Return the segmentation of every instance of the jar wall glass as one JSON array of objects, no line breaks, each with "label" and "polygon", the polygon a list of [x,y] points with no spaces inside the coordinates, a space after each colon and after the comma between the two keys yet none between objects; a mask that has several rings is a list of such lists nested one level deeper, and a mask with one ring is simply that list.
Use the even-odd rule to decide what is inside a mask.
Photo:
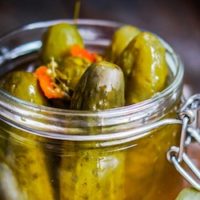
[{"label": "jar wall glass", "polygon": [[[4,180],[0,180],[0,189],[5,199],[19,195],[17,199],[34,199],[39,200],[44,198],[44,190],[47,195],[45,199],[67,199],[71,200],[78,199],[99,199],[118,200],[141,199],[152,200],[162,195],[163,200],[174,199],[183,184],[182,179],[169,163],[166,158],[166,152],[172,145],[178,145],[180,134],[179,126],[169,124],[158,128],[151,126],[156,122],[168,118],[175,118],[180,102],[182,87],[183,67],[179,59],[168,44],[163,41],[167,51],[166,57],[172,76],[169,86],[151,99],[135,105],[98,112],[93,112],[64,110],[33,105],[10,96],[4,91],[0,91],[1,126],[0,133],[0,167],[4,176],[9,178],[10,187],[6,188]],[[48,26],[62,21],[63,20],[32,24],[6,36],[0,40],[1,53],[0,58],[0,71],[1,75],[19,66],[31,71],[39,64],[37,60],[39,49],[41,45],[41,36]],[[108,45],[113,33],[120,24],[113,22],[90,20],[79,20],[78,26],[86,44],[89,49],[100,52]]]}]

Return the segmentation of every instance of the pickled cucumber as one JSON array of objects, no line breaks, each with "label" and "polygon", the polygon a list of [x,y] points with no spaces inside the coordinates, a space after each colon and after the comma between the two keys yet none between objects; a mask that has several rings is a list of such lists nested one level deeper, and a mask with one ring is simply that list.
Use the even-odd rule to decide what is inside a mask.
[{"label": "pickled cucumber", "polygon": [[135,37],[129,44],[125,50],[121,54],[117,63],[122,69],[125,75],[126,81],[126,104],[132,104],[143,101],[150,98],[157,93],[163,90],[166,86],[167,81],[168,77],[168,68],[165,57],[165,49],[159,40],[154,34],[146,32],[142,32]]},{"label": "pickled cucumber", "polygon": [[0,82],[0,88],[7,91],[9,93],[13,96],[25,101],[40,105],[48,105],[48,103],[41,91],[37,81],[37,78],[31,73],[23,71],[14,71],[16,72],[11,72],[6,75]]},{"label": "pickled cucumber", "polygon": [[[63,144],[67,155],[62,157],[62,160],[60,170],[60,190],[61,200],[100,200],[104,199],[111,200],[121,200],[125,198],[124,181],[125,176],[124,173],[124,153],[117,151],[109,152],[103,151],[95,146],[91,147],[84,147],[74,143],[74,148],[69,151],[67,144]],[[78,84],[74,94],[72,106],[73,108],[81,110],[91,110],[95,111],[107,109],[122,106],[124,105],[124,79],[123,74],[119,67],[113,64],[106,62],[100,62],[89,67]],[[98,131],[94,127],[90,129],[91,134]],[[114,78],[110,77],[111,73]]]},{"label": "pickled cucumber", "polygon": [[93,111],[109,109],[118,107],[124,105],[125,102],[124,97],[124,77],[123,73],[120,68],[116,65],[105,61],[101,61],[101,62],[91,65],[84,74],[78,84],[72,97],[72,101],[71,108],[78,110],[93,110]]},{"label": "pickled cucumber", "polygon": [[91,63],[85,59],[84,59],[77,57],[70,56],[65,58],[64,58],[60,65],[59,70],[62,74],[61,78],[62,78],[67,86],[72,90],[74,90],[81,77],[86,70],[89,66]]},{"label": "pickled cucumber", "polygon": [[78,46],[83,47],[83,41],[76,27],[76,26],[65,23],[61,23],[53,26],[49,28],[48,29],[45,33],[43,37],[43,39],[41,53],[42,62],[47,63],[49,62],[51,58],[53,58],[58,62],[62,61],[62,58],[67,55],[68,55],[69,52],[71,47],[75,45],[80,45]]},{"label": "pickled cucumber", "polygon": [[[40,200],[44,199],[44,191],[46,192],[45,199],[49,200],[53,200],[53,192],[48,171],[46,160],[43,150],[38,141],[36,141],[36,137],[30,134],[20,130],[13,127],[10,127],[5,130],[10,134],[8,139],[7,150],[7,159],[9,166],[11,166],[18,182],[21,190],[26,200]],[[14,96],[26,101],[40,105],[46,105],[47,103],[46,99],[43,96],[38,85],[36,77],[32,73],[19,71],[10,73],[1,80],[0,87],[8,92]]]},{"label": "pickled cucumber", "polygon": [[106,52],[106,54],[105,56],[108,61],[113,62],[115,63],[118,58],[122,52],[127,46],[132,39],[141,32],[140,31],[138,28],[137,28],[133,26],[129,25],[125,25],[116,30],[112,38],[112,39],[111,43]]}]

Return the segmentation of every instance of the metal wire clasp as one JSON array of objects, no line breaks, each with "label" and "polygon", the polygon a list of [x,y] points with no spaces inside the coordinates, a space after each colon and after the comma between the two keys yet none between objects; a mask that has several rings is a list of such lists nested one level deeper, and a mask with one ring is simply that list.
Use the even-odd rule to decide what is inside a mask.
[{"label": "metal wire clasp", "polygon": [[[198,128],[198,112],[200,109],[200,94],[196,94],[188,99],[183,105],[180,110],[179,116],[182,121],[182,126],[180,143],[179,147],[174,146],[170,148],[170,149],[167,154],[167,158],[174,166],[177,170],[192,186],[198,190],[200,190],[200,171],[194,164],[187,154],[186,155],[185,148],[191,143],[192,139],[200,144],[200,131]],[[192,173],[191,174],[185,170],[182,166],[183,162],[190,169]]]}]

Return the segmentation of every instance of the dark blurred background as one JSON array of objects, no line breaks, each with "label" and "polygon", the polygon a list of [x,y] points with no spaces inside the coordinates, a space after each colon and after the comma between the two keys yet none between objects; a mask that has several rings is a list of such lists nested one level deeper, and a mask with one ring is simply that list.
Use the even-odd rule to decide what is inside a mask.
[{"label": "dark blurred background", "polygon": [[[82,0],[80,18],[93,18],[113,20],[132,24],[145,29],[149,30],[158,34],[174,47],[176,51],[181,57],[186,67],[186,72],[185,81],[190,89],[192,86],[192,92],[196,92],[200,91],[200,13],[200,0],[123,0]],[[74,0],[0,0],[0,36],[20,26],[34,22],[62,18],[73,18]]]}]

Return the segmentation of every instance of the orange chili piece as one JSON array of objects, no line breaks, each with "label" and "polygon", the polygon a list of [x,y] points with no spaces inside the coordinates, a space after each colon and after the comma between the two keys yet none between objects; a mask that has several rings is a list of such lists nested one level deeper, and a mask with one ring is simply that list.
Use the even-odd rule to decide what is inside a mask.
[{"label": "orange chili piece", "polygon": [[97,59],[97,54],[89,52],[89,51],[83,48],[82,49],[79,45],[75,45],[71,48],[70,52],[71,56],[80,57],[80,58],[84,58],[91,62],[95,62]]},{"label": "orange chili piece", "polygon": [[58,87],[54,81],[54,80],[48,72],[49,69],[45,66],[40,66],[40,67],[36,69],[35,74],[39,82],[39,84],[45,96],[50,99],[55,98],[63,98],[64,96],[64,92]]}]

